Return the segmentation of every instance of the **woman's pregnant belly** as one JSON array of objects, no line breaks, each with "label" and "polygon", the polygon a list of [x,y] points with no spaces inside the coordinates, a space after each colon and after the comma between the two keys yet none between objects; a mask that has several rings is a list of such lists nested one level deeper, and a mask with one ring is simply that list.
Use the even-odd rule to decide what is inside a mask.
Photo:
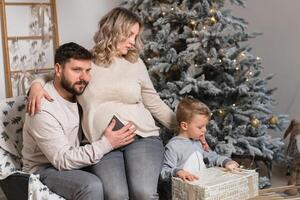
[{"label": "woman's pregnant belly", "polygon": [[84,116],[83,122],[87,121],[90,122],[84,130],[87,135],[88,139],[94,141],[99,139],[103,135],[104,131],[109,124],[114,114],[125,126],[128,122],[132,122],[136,129],[136,134],[144,137],[148,135],[148,134],[153,135],[158,135],[159,128],[155,124],[155,122],[150,112],[144,107],[142,103],[132,104],[126,104],[118,102],[107,102],[97,106],[93,106],[93,110],[88,111]]}]

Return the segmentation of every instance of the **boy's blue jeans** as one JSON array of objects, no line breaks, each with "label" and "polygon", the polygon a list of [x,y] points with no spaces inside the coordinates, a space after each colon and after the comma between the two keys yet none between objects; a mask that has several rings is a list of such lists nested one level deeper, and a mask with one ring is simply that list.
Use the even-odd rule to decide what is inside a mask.
[{"label": "boy's blue jeans", "polygon": [[99,177],[103,184],[104,196],[105,200],[155,200],[159,199],[157,191],[157,186],[160,172],[162,167],[164,147],[159,137],[149,137],[143,138],[138,136],[132,143],[124,147],[112,151],[108,153],[102,158],[100,162],[95,165],[88,167],[87,170]]}]

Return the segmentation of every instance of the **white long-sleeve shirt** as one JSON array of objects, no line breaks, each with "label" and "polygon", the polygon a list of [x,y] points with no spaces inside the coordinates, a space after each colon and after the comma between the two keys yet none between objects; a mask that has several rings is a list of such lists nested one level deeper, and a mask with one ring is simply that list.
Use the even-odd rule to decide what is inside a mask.
[{"label": "white long-sleeve shirt", "polygon": [[112,146],[106,138],[105,136],[89,144],[80,147],[80,143],[82,139],[82,134],[79,127],[80,123],[78,107],[77,102],[73,103],[66,100],[60,96],[54,87],[53,82],[48,82],[44,87],[54,100],[52,103],[46,100],[42,100],[41,111],[31,117],[26,115],[23,131],[23,147],[22,152],[23,170],[32,173],[36,171],[41,167],[51,164],[59,170],[67,170],[80,168],[97,163],[102,158],[104,154],[112,150]]}]

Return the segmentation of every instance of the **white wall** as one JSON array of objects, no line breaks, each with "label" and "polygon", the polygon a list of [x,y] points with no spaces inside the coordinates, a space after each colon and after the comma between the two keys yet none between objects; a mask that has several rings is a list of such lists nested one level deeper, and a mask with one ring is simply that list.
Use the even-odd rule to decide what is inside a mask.
[{"label": "white wall", "polygon": [[[56,0],[57,8],[58,22],[59,36],[59,40],[60,44],[73,41],[89,49],[93,46],[93,42],[92,38],[97,29],[97,25],[100,18],[107,12],[111,9],[119,4],[122,0],[90,0],[86,1],[80,0]],[[0,44],[0,100],[6,97],[4,68],[2,52],[2,44]],[[1,38],[1,32],[0,35]]]},{"label": "white wall", "polygon": [[275,99],[278,101],[278,105],[274,108],[276,113],[288,113],[292,117],[300,116],[300,106],[296,105],[300,102],[300,72],[299,68],[300,64],[299,48],[300,44],[300,25],[299,21],[300,13],[299,14],[300,0],[294,0],[284,1],[280,0],[247,0],[245,8],[229,6],[235,15],[242,17],[249,22],[248,30],[264,33],[263,35],[251,40],[250,45],[253,49],[253,53],[262,58],[262,62],[264,66],[264,73],[267,74],[275,73],[277,75],[270,81],[270,87],[278,87],[278,90],[274,94]]},{"label": "white wall", "polygon": [[89,0],[85,1],[81,0],[57,0],[57,4],[58,22],[59,32],[60,44],[73,41],[89,49],[93,47],[93,36],[97,29],[98,22],[102,16],[114,7],[118,5],[122,0]]},{"label": "white wall", "polygon": [[[275,92],[274,96],[278,103],[275,109],[275,113],[287,113],[294,117],[300,114],[300,106],[297,106],[297,102],[300,102],[300,93],[299,89],[300,83],[300,70],[296,70],[300,63],[298,46],[300,46],[300,25],[299,21],[300,15],[298,11],[300,4],[300,0],[291,0],[287,1],[277,0],[246,0],[246,8],[242,8],[228,5],[236,16],[240,16],[246,19],[249,23],[249,30],[252,31],[262,32],[264,35],[250,41],[250,46],[253,47],[253,53],[261,58],[265,69],[265,74],[276,73],[276,77],[270,82],[270,87],[278,87],[279,89]],[[71,41],[77,42],[89,49],[93,46],[92,36],[97,29],[98,20],[109,10],[118,4],[122,0],[90,0],[86,1],[80,0],[74,0],[70,1],[64,0],[57,0],[58,23],[59,31],[60,44]],[[0,99],[5,97],[4,74],[1,51],[0,52]]]}]

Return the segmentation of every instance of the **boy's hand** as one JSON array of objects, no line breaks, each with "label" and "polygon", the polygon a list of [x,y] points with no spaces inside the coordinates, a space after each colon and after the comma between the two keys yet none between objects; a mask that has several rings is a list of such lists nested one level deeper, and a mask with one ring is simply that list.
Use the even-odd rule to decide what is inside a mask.
[{"label": "boy's hand", "polygon": [[230,161],[228,161],[225,166],[226,169],[230,171],[232,171],[240,166],[239,165],[237,162],[236,162],[232,160]]},{"label": "boy's hand", "polygon": [[209,151],[209,147],[208,143],[207,143],[204,135],[202,136],[200,136],[199,140],[202,145],[203,149],[207,152]]},{"label": "boy's hand", "polygon": [[178,171],[177,171],[176,175],[180,178],[185,181],[191,181],[198,180],[198,177],[184,170],[180,170]]}]

